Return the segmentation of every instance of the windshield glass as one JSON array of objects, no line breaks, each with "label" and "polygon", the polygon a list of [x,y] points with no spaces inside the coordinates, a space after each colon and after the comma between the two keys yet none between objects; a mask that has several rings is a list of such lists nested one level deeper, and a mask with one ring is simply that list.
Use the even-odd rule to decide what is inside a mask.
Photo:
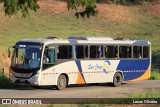
[{"label": "windshield glass", "polygon": [[41,56],[42,50],[42,46],[32,45],[17,45],[14,51],[12,59],[12,66],[18,68],[27,69],[38,68],[40,65]]}]

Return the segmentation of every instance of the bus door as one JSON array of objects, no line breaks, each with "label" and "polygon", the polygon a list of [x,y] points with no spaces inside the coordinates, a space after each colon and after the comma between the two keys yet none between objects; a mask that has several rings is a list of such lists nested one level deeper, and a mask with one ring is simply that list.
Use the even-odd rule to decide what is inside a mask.
[{"label": "bus door", "polygon": [[55,48],[53,47],[45,47],[43,55],[42,64],[42,74],[41,81],[41,85],[53,85],[53,82],[55,81],[50,81],[55,77],[52,77],[56,75],[53,75],[54,71],[55,59]]}]

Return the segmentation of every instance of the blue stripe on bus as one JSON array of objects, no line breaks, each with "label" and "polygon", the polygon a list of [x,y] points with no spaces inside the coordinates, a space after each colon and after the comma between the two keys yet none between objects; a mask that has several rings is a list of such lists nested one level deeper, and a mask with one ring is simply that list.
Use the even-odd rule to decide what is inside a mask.
[{"label": "blue stripe on bus", "polygon": [[74,40],[70,39],[69,42],[73,44],[76,44],[77,42],[77,40]]},{"label": "blue stripe on bus", "polygon": [[137,41],[132,44],[135,44],[141,45],[148,44],[148,42],[146,41]]},{"label": "blue stripe on bus", "polygon": [[83,79],[85,82],[86,83],[84,76],[82,72],[82,69],[80,61],[81,60],[77,60],[75,61],[78,68],[80,72],[82,77],[83,77]]},{"label": "blue stripe on bus", "polygon": [[73,46],[74,49],[73,50],[74,59],[76,59],[76,46]]},{"label": "blue stripe on bus", "polygon": [[[150,63],[150,60],[148,59],[144,59],[146,60],[120,60],[119,64],[118,65],[116,70],[118,70],[122,71],[124,76],[124,81],[131,80],[135,79],[143,75],[148,68]],[[141,70],[144,70],[144,72],[139,71]],[[125,71],[130,71],[128,72],[124,72]]]}]

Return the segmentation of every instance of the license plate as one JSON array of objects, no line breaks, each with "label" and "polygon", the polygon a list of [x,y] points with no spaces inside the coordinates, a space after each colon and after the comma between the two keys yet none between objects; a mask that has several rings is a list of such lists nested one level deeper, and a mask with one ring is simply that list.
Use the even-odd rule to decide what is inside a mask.
[{"label": "license plate", "polygon": [[26,81],[22,79],[21,81],[20,79],[20,82],[24,82]]}]

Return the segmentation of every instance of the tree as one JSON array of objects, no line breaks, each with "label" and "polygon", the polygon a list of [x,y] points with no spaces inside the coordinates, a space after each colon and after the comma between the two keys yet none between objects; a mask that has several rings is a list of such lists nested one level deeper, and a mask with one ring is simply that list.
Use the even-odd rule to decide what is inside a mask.
[{"label": "tree", "polygon": [[[67,4],[68,10],[72,9],[76,10],[76,13],[75,14],[78,19],[80,15],[82,17],[84,18],[85,16],[88,17],[93,16],[97,14],[98,14],[98,9],[96,9],[96,0],[67,0]],[[79,9],[79,8],[83,8],[84,9]]]},{"label": "tree", "polygon": [[[40,8],[37,2],[39,0],[0,0],[0,3],[3,3],[4,4],[3,9],[5,13],[5,15],[7,15],[11,16],[17,14],[18,11],[21,11],[22,15],[22,17],[26,18],[29,14],[29,10],[35,11],[35,12]],[[96,0],[67,0],[67,4],[68,10],[72,9],[77,11],[76,12],[75,14],[78,19],[80,15],[82,17],[84,18],[85,16],[90,17],[91,15],[95,15],[98,14],[98,10],[96,10]],[[84,8],[81,10],[79,10],[79,8]]]},{"label": "tree", "polygon": [[15,14],[17,14],[18,11],[21,11],[22,15],[22,17],[27,17],[29,14],[29,10],[37,11],[38,8],[39,10],[39,5],[37,4],[37,0],[0,0],[0,3],[3,3],[4,4],[3,8],[4,6],[5,15],[7,15],[11,16]]}]

